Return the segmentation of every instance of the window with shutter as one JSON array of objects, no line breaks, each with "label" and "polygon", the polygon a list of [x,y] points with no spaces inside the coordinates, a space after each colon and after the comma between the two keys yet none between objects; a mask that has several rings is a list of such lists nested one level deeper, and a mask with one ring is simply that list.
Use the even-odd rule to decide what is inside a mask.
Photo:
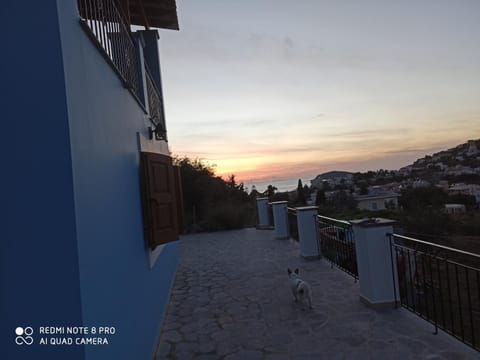
[{"label": "window with shutter", "polygon": [[147,244],[152,249],[162,244],[179,239],[179,215],[177,204],[177,194],[174,169],[171,158],[165,155],[147,152],[141,152],[141,177],[144,232]]}]

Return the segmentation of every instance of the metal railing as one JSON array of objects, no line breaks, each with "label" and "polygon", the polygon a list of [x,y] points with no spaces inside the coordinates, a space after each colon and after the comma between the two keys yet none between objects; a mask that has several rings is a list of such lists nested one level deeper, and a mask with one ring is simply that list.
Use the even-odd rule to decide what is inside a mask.
[{"label": "metal railing", "polygon": [[147,65],[145,63],[146,86],[147,92],[148,106],[148,110],[151,122],[154,124],[156,129],[157,129],[156,134],[157,140],[161,139],[166,140],[166,129],[163,104],[161,93],[156,86],[151,75]]},{"label": "metal railing", "polygon": [[297,211],[295,208],[287,207],[288,224],[290,237],[291,237],[297,241],[299,241],[298,226],[297,215]]},{"label": "metal railing", "polygon": [[435,334],[439,328],[479,351],[480,349],[480,255],[396,234],[389,234],[396,272],[400,294],[397,294],[398,300],[403,307],[415,313],[435,326]]},{"label": "metal railing", "polygon": [[334,265],[352,276],[353,276],[356,281],[358,278],[358,271],[354,235],[352,226],[348,221],[340,220],[318,215],[317,220],[319,227],[319,234],[321,251],[323,256],[329,261],[333,267]]},{"label": "metal railing", "polygon": [[134,40],[131,33],[129,24],[127,22],[117,1],[113,0],[77,0],[82,26],[104,56],[120,77],[124,85],[140,100],[141,94],[139,60]]}]

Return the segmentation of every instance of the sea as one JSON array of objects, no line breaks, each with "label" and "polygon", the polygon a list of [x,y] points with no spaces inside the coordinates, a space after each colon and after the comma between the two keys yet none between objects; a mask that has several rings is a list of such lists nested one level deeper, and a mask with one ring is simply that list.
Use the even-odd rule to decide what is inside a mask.
[{"label": "sea", "polygon": [[[278,192],[284,192],[289,191],[296,190],[298,185],[298,178],[291,178],[287,179],[276,179],[266,180],[264,179],[256,181],[254,180],[245,181],[244,185],[247,189],[249,193],[252,189],[252,186],[255,186],[256,190],[261,193],[265,191],[268,187],[268,185],[272,185],[276,187]],[[302,184],[310,186],[310,178],[306,179],[301,178]]]}]

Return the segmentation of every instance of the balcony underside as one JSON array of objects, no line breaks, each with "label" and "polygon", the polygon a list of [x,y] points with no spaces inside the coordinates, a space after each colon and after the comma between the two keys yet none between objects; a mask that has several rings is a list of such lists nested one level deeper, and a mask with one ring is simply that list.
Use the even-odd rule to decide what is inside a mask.
[{"label": "balcony underside", "polygon": [[[180,261],[156,357],[162,359],[175,355],[179,358],[193,358],[203,353],[219,358],[228,354],[236,354],[232,358],[356,359],[477,358],[479,353],[443,332],[433,336],[433,326],[404,309],[372,310],[359,301],[359,285],[351,277],[322,260],[305,261],[300,257],[298,243],[288,240],[275,240],[271,231],[257,231],[253,229],[235,231],[184,236],[181,240]],[[313,292],[313,310],[302,311],[301,307],[294,303],[287,276],[287,267],[299,268],[301,277],[311,284]]]},{"label": "balcony underside", "polygon": [[[176,2],[175,0],[114,0],[115,6],[121,9],[122,15],[128,25],[144,26],[147,28],[160,28],[174,30],[179,30]],[[110,4],[105,3],[105,0],[79,0],[78,3],[80,11],[84,18],[90,20],[106,22],[117,21],[109,16],[109,10]],[[85,12],[89,15],[85,17]]]},{"label": "balcony underside", "polygon": [[179,30],[179,27],[175,0],[122,0],[125,2],[129,3],[129,7],[130,23],[133,25],[167,29],[175,30]]}]

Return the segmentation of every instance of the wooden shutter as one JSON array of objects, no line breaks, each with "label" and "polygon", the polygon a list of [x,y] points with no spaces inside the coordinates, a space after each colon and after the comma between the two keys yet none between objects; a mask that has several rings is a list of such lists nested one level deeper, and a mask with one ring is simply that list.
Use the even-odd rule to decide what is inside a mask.
[{"label": "wooden shutter", "polygon": [[179,239],[178,213],[177,208],[177,200],[174,170],[170,156],[147,152],[141,152],[141,179],[144,226],[144,232],[147,244],[152,249],[159,245]]}]

